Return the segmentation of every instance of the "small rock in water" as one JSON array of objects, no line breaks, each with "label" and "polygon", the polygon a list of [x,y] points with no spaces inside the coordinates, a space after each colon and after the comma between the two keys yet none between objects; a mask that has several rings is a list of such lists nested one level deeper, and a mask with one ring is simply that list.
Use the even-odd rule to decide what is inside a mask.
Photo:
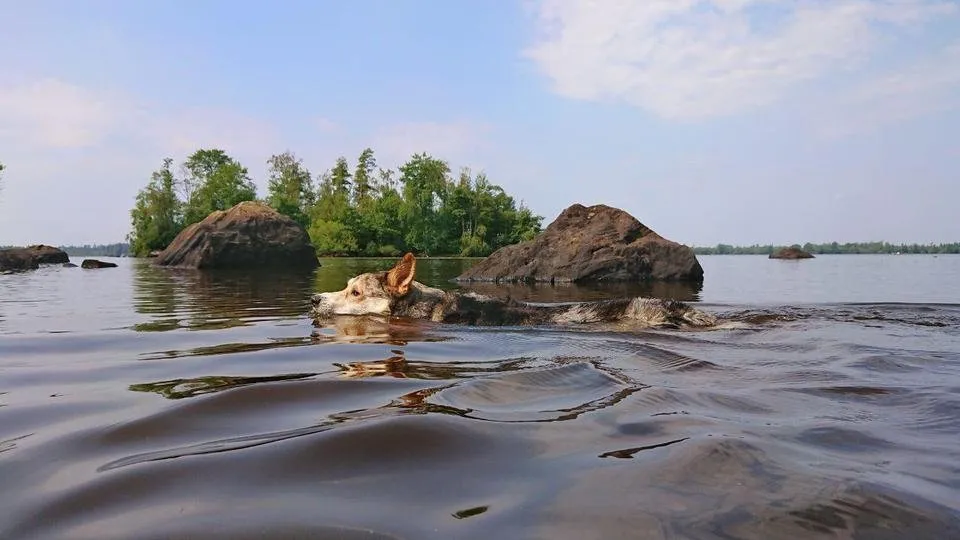
[{"label": "small rock in water", "polygon": [[81,264],[81,268],[88,269],[112,268],[118,266],[117,264],[109,262],[105,262],[94,259],[86,259]]},{"label": "small rock in water", "polygon": [[768,257],[770,259],[785,259],[790,260],[811,259],[815,256],[797,246],[791,246],[781,249],[775,253],[771,253]]}]

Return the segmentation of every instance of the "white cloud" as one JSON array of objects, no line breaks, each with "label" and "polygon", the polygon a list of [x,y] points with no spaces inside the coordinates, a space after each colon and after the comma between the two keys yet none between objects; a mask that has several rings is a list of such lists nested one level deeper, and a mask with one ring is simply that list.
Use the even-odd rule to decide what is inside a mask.
[{"label": "white cloud", "polygon": [[813,117],[823,120],[818,122],[820,132],[832,138],[866,131],[886,125],[953,109],[960,107],[960,40],[935,52],[925,59],[868,77],[841,94]]},{"label": "white cloud", "polygon": [[98,144],[115,126],[117,119],[114,108],[108,105],[108,100],[101,98],[82,88],[56,79],[47,78],[16,84],[7,84],[0,87],[0,140],[8,139],[19,143],[56,148],[82,148]]},{"label": "white cloud", "polygon": [[[264,194],[266,186],[266,159],[289,148],[305,158],[316,174],[333,165],[336,156],[343,154],[353,161],[367,144],[374,148],[381,167],[395,167],[421,151],[448,161],[455,170],[462,165],[482,163],[481,153],[488,148],[487,125],[469,121],[400,123],[351,133],[326,118],[312,118],[313,132],[290,142],[275,122],[229,110],[161,106],[118,92],[110,93],[52,78],[0,82],[0,159],[5,164],[3,193],[0,197],[0,243],[108,241],[123,237],[129,226],[129,209],[136,195],[167,156],[179,163],[198,148],[220,147],[247,167]],[[89,193],[96,193],[97,204],[107,209],[101,212],[80,212],[63,221],[28,210],[40,203],[66,209],[77,203],[90,205],[82,199]]]},{"label": "white cloud", "polygon": [[[49,78],[0,83],[0,158],[7,167],[0,205],[0,243],[108,241],[122,238],[129,226],[129,209],[137,192],[166,156],[179,161],[199,147],[221,147],[249,168],[252,176],[263,182],[266,158],[274,151],[282,151],[279,134],[273,124],[229,111],[185,108],[166,109],[136,100],[125,94],[99,91],[62,80]],[[77,204],[107,208],[97,212],[78,212],[67,218],[68,209]],[[38,205],[59,209],[52,214],[34,211]],[[85,200],[94,193],[96,201]]]},{"label": "white cloud", "polygon": [[524,54],[536,62],[559,94],[581,100],[624,102],[672,119],[699,119],[744,112],[774,103],[799,85],[856,69],[881,53],[889,37],[884,29],[915,26],[958,11],[955,2],[939,0],[644,0],[542,0],[536,19],[538,37]]}]

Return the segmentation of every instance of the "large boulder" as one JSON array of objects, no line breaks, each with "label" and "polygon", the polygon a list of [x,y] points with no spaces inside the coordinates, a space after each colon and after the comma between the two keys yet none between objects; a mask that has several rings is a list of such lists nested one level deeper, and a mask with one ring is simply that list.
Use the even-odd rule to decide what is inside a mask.
[{"label": "large boulder", "polygon": [[703,280],[703,270],[691,247],[665,239],[622,210],[604,205],[586,206],[574,204],[562,212],[558,218],[533,240],[501,248],[457,277],[456,281],[581,283],[598,282],[629,282],[653,280],[698,282]]},{"label": "large boulder", "polygon": [[31,246],[24,248],[33,254],[39,264],[63,264],[69,262],[69,255],[61,249],[46,245],[40,244]]},{"label": "large boulder", "polygon": [[178,235],[169,246],[156,256],[155,265],[200,268],[258,268],[262,267],[315,268],[319,265],[315,250],[305,229],[292,219],[259,202],[248,201],[240,203],[225,211],[215,211],[200,222],[189,226]]},{"label": "large boulder", "polygon": [[792,246],[783,248],[769,255],[768,258],[773,259],[785,259],[789,260],[808,259],[814,258],[814,255],[802,249],[798,246]]},{"label": "large boulder", "polygon": [[11,248],[9,249],[0,250],[0,272],[14,272],[37,269],[39,266],[37,259],[32,252],[24,248]]},{"label": "large boulder", "polygon": [[0,270],[5,272],[30,270],[39,268],[39,264],[62,264],[70,262],[68,254],[58,248],[40,244],[42,245],[35,245],[24,248],[13,248],[0,250]]}]

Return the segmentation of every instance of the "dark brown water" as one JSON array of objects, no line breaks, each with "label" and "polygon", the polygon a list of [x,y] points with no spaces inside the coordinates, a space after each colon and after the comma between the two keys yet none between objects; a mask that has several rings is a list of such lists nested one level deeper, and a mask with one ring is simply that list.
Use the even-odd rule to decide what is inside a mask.
[{"label": "dark brown water", "polygon": [[[339,289],[357,271],[390,267],[391,260],[332,260],[314,274],[208,274],[162,270],[125,258],[115,270],[48,268],[29,274],[0,276],[0,539],[40,538],[403,538],[414,539],[819,538],[960,539],[960,286],[960,256],[839,256],[792,262],[743,257],[701,257],[707,277],[703,288],[483,288],[484,292],[551,302],[639,293],[684,298],[738,323],[712,332],[630,331],[615,327],[541,328],[467,328],[399,321],[340,320],[328,328],[314,328],[305,316],[312,291]],[[420,260],[418,280],[442,287],[471,261]]]}]

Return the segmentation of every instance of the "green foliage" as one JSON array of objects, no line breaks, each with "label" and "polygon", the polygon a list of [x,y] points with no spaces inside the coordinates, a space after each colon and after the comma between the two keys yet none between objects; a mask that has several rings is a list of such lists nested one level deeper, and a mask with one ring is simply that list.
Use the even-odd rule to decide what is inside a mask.
[{"label": "green foliage", "polygon": [[311,213],[313,225],[309,229],[314,244],[321,255],[349,255],[392,256],[407,250],[429,255],[484,256],[503,246],[530,239],[540,232],[543,218],[535,215],[526,207],[519,205],[498,186],[491,183],[482,172],[474,178],[469,170],[462,170],[456,183],[451,178],[448,163],[425,154],[416,154],[396,171],[380,169],[374,174],[376,165],[373,150],[367,148],[361,154],[351,177],[345,158],[339,157],[332,171],[321,178],[316,205]]},{"label": "green foliage", "polygon": [[184,214],[187,224],[199,222],[215,210],[225,210],[241,202],[256,199],[256,189],[248,174],[247,169],[220,149],[200,149],[190,156],[182,166],[187,175],[183,182],[188,193]]},{"label": "green foliage", "polygon": [[149,184],[138,193],[135,205],[131,212],[132,230],[128,237],[131,252],[139,256],[144,256],[155,250],[162,250],[177,236],[184,226],[181,201],[177,197],[176,190],[177,182],[171,170],[172,160],[168,158],[163,161],[161,168],[153,173]]},{"label": "green foliage", "polygon": [[331,220],[317,219],[311,225],[309,232],[312,242],[319,253],[327,255],[349,255],[357,252],[357,242],[355,234],[344,223]]},{"label": "green foliage", "polygon": [[417,154],[399,168],[401,175],[400,181],[403,186],[403,204],[401,210],[401,218],[405,232],[405,243],[414,251],[425,254],[434,254],[450,250],[443,249],[448,245],[449,228],[445,227],[442,210],[448,191],[448,182],[449,168],[446,163],[423,154]]},{"label": "green foliage", "polygon": [[314,191],[312,178],[309,170],[304,167],[302,161],[289,152],[273,156],[268,160],[269,170],[269,175],[267,203],[279,212],[292,218],[303,226],[308,227],[310,223],[309,214],[315,203],[316,195]]},{"label": "green foliage", "polygon": [[346,158],[341,156],[337,160],[336,164],[330,174],[330,181],[333,191],[339,195],[348,196],[351,186],[351,174],[349,170],[349,166]]},{"label": "green foliage", "polygon": [[[269,158],[267,204],[303,225],[320,255],[396,256],[407,250],[428,255],[484,256],[503,246],[532,238],[540,232],[542,220],[481,174],[474,176],[464,169],[454,183],[447,163],[424,153],[415,155],[396,170],[378,168],[373,149],[363,149],[352,172],[347,158],[339,156],[332,169],[314,178],[300,159],[288,151]],[[182,177],[176,179],[171,170],[172,160],[167,159],[138,196],[131,214],[133,229],[129,236],[132,254],[143,255],[166,247],[185,227],[202,220],[214,210],[224,210],[238,203],[256,198],[255,187],[243,166],[220,149],[200,149],[181,165]]]},{"label": "green foliage", "polygon": [[[860,242],[840,244],[836,242],[821,244],[808,243],[802,245],[796,244],[792,245],[814,254],[892,254],[896,253],[909,254],[960,254],[960,243],[922,244],[893,244],[885,242]],[[768,255],[786,246],[765,245],[735,246],[724,244],[719,244],[714,247],[694,247],[694,252],[698,255],[728,254],[743,255]]]},{"label": "green foliage", "polygon": [[366,209],[372,199],[374,186],[372,175],[377,166],[372,148],[365,148],[359,157],[354,175],[354,204],[359,208]]}]

